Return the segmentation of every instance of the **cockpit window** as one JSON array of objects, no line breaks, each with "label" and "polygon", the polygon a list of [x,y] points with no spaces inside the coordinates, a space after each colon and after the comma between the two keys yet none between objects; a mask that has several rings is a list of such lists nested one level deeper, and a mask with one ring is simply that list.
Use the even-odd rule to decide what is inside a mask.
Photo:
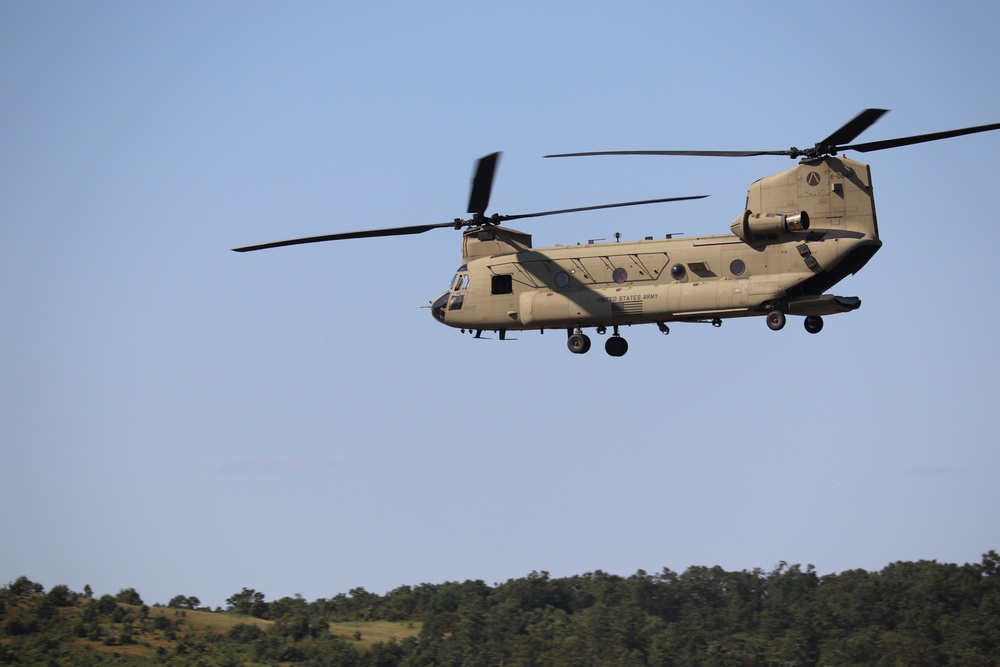
[{"label": "cockpit window", "polygon": [[462,264],[457,270],[450,284],[449,291],[457,291],[467,289],[469,280],[467,270],[467,264]]}]

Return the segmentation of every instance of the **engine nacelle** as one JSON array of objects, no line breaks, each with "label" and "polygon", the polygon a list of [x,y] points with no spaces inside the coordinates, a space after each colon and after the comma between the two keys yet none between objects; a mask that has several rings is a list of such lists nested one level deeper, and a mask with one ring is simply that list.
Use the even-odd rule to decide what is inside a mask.
[{"label": "engine nacelle", "polygon": [[731,224],[731,231],[745,242],[750,243],[776,240],[782,235],[788,233],[809,230],[809,215],[804,211],[793,214],[754,214],[748,210],[742,216]]}]

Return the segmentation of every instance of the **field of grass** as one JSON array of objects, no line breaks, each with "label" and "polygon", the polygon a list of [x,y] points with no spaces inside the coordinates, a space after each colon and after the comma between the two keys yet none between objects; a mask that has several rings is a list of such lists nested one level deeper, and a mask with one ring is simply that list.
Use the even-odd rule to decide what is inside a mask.
[{"label": "field of grass", "polygon": [[330,634],[350,640],[357,640],[359,648],[366,649],[375,643],[395,640],[399,641],[409,637],[416,637],[420,632],[420,622],[399,622],[379,621],[359,622],[330,623]]},{"label": "field of grass", "polygon": [[197,633],[205,632],[224,633],[239,624],[253,624],[265,631],[274,624],[270,621],[246,616],[216,612],[199,611],[162,607],[152,607],[149,614],[150,618],[154,618],[158,616],[164,616],[173,621],[182,619],[188,628]]},{"label": "field of grass", "polygon": [[[353,622],[330,623],[329,630],[331,634],[349,640],[358,642],[358,647],[363,650],[379,642],[386,642],[394,639],[398,641],[419,635],[421,623],[416,622],[356,621]],[[150,609],[150,617],[165,616],[172,620],[183,619],[187,627],[196,633],[211,632],[222,634],[239,624],[254,624],[266,632],[275,622],[251,617],[225,613],[196,611],[159,607]]]}]

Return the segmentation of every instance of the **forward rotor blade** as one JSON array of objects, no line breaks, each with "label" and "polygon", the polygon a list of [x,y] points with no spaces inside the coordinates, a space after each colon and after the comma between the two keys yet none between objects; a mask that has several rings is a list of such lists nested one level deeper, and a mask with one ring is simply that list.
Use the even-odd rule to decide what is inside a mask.
[{"label": "forward rotor blade", "polygon": [[455,227],[457,222],[450,222],[427,225],[420,225],[357,231],[291,239],[236,248],[232,249],[237,252],[245,252],[287,246],[339,240],[419,234],[437,228]]},{"label": "forward rotor blade", "polygon": [[505,221],[585,211],[659,203],[699,199],[709,196],[701,195],[628,202],[514,215],[495,215],[488,217],[477,216],[470,220],[457,219],[451,222],[339,233],[291,239],[235,248],[234,252],[246,252],[295,245],[342,240],[419,234],[433,229],[448,228],[474,227],[484,225],[495,225]]},{"label": "forward rotor blade", "polygon": [[699,199],[707,197],[709,195],[702,195],[698,196],[692,196],[668,198],[599,205],[566,209],[526,214],[492,216],[491,220],[506,221],[520,219],[594,210],[633,206],[649,204]]},{"label": "forward rotor blade", "polygon": [[1000,123],[985,125],[954,130],[880,141],[841,146],[841,150],[854,150],[860,152],[868,152],[916,144],[982,132],[1000,129]]},{"label": "forward rotor blade", "polygon": [[501,153],[498,152],[485,156],[479,160],[473,177],[468,208],[468,212],[480,216],[484,215],[488,207],[496,167]]},{"label": "forward rotor blade", "polygon": [[827,137],[827,138],[817,144],[817,147],[839,147],[853,140],[874,123],[889,110],[881,109],[866,109],[859,114],[853,119]]}]

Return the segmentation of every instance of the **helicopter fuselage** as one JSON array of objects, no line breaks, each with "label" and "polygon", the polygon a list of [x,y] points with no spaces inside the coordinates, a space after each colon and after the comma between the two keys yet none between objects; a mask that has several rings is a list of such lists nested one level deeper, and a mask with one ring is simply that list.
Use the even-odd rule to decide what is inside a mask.
[{"label": "helicopter fuselage", "polygon": [[999,130],[1000,123],[859,143],[855,139],[888,111],[869,107],[810,148],[769,150],[630,150],[549,154],[548,159],[608,155],[644,155],[745,158],[763,156],[784,156],[801,160],[795,167],[758,180],[748,190],[744,210],[730,226],[731,234],[607,243],[534,248],[529,234],[499,226],[511,220],[704,198],[700,195],[613,203],[513,215],[487,214],[499,151],[477,160],[468,206],[469,219],[309,236],[234,248],[238,252],[327,241],[411,235],[444,228],[463,229],[462,262],[449,290],[430,302],[435,320],[481,337],[483,331],[496,331],[503,340],[508,331],[566,328],[568,350],[579,355],[588,351],[592,342],[583,329],[593,327],[599,335],[613,329],[604,346],[610,356],[621,357],[629,348],[618,329],[623,325],[656,323],[663,334],[669,333],[668,321],[705,321],[719,327],[726,318],[763,316],[770,330],[782,330],[788,315],[803,315],[806,332],[817,334],[824,327],[822,316],[858,309],[861,299],[826,293],[833,286],[861,269],[881,247],[869,166],[837,155],[845,151],[872,152]]},{"label": "helicopter fuselage", "polygon": [[435,319],[449,326],[477,332],[487,330],[501,332],[565,327],[571,334],[587,327],[605,328],[656,322],[664,332],[668,321],[710,321],[716,324],[727,318],[780,313],[782,326],[785,314],[815,317],[857,309],[860,299],[825,294],[833,285],[862,268],[880,246],[869,169],[865,164],[841,158],[828,157],[804,162],[795,167],[753,183],[748,192],[744,213],[730,226],[732,234],[532,248],[530,235],[500,226],[475,228],[465,232],[462,263],[449,289],[431,305]]}]

